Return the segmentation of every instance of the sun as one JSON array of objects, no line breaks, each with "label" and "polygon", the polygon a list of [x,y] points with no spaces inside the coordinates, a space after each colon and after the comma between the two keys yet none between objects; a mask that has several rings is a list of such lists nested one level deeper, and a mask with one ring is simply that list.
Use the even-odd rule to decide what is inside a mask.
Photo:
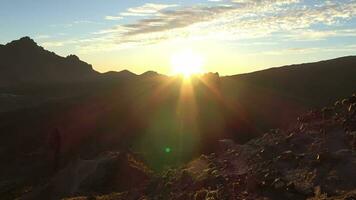
[{"label": "sun", "polygon": [[172,55],[171,60],[172,73],[178,75],[182,75],[187,78],[195,74],[199,74],[203,72],[204,58],[200,55],[196,53],[191,50],[185,50]]}]

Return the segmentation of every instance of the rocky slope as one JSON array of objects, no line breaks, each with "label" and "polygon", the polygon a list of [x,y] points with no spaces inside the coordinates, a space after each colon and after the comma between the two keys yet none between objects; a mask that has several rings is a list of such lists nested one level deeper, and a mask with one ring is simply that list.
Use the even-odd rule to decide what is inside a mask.
[{"label": "rocky slope", "polygon": [[157,199],[186,200],[190,199],[197,200],[214,200],[255,199],[356,199],[356,193],[356,94],[351,97],[337,102],[334,106],[328,107],[320,111],[312,111],[298,118],[298,123],[286,130],[272,130],[261,137],[253,140],[243,145],[237,145],[229,140],[220,141],[221,145],[221,151],[208,155],[203,155],[178,169],[171,169],[151,178],[148,184],[122,193],[113,193],[108,195],[70,198],[71,200],[90,199]]},{"label": "rocky slope", "polygon": [[152,173],[144,164],[138,161],[133,154],[129,153],[108,152],[101,155],[94,159],[90,160],[77,159],[70,163],[65,167],[54,174],[47,182],[36,187],[26,192],[21,199],[61,199],[64,197],[73,196],[81,194],[95,194],[106,193],[114,191],[120,191],[131,190],[136,187],[141,187],[148,181]]}]

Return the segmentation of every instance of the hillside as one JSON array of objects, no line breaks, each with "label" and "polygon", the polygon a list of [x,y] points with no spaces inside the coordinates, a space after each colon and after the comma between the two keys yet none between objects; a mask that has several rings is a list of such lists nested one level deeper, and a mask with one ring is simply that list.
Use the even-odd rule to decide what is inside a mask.
[{"label": "hillside", "polygon": [[354,88],[356,81],[354,74],[356,74],[356,56],[350,56],[312,63],[293,65],[269,69],[252,73],[232,76],[231,78],[236,79],[236,81],[260,87],[270,88],[277,92],[283,93],[288,96],[298,99],[303,99],[312,106],[319,106],[328,102],[334,101],[336,96],[347,96]]},{"label": "hillside", "polygon": [[64,58],[59,56],[52,52],[47,51],[38,45],[30,37],[26,37],[13,41],[3,46],[0,46],[0,87],[30,84],[53,83],[61,83],[66,82],[81,81],[93,78],[99,74],[91,68],[92,66],[82,61],[75,55],[71,55]]},{"label": "hillside", "polygon": [[[242,113],[251,121],[256,125],[256,128],[262,131],[272,127],[286,127],[300,114],[312,108],[321,108],[333,102],[339,98],[346,97],[351,93],[355,92],[356,80],[356,56],[349,56],[320,62],[294,65],[268,69],[247,74],[236,75],[222,78],[223,82],[223,90],[226,97],[230,99],[230,104],[238,105]],[[227,118],[234,119],[234,115],[232,114]]]},{"label": "hillside", "polygon": [[[220,150],[215,153],[201,156],[178,168],[173,168],[153,176],[150,172],[142,172],[132,177],[130,181],[121,179],[120,183],[130,183],[138,180],[141,184],[136,185],[127,190],[105,195],[97,195],[96,199],[118,200],[122,199],[129,200],[139,199],[202,200],[209,199],[213,200],[252,199],[298,199],[321,200],[352,199],[356,197],[356,179],[354,171],[356,164],[356,93],[346,100],[339,101],[326,109],[309,112],[299,117],[299,121],[288,129],[272,129],[261,137],[254,139],[243,145],[237,145],[233,141],[225,140],[220,140]],[[81,195],[81,197],[66,199],[75,200],[82,200],[96,197],[92,194],[88,196],[73,189],[71,193],[61,193],[71,196]],[[94,171],[90,174],[84,175],[83,181],[78,183],[79,188],[85,187],[98,172]],[[62,174],[69,169],[65,168],[57,174]],[[94,183],[89,183],[90,187],[99,187]],[[51,191],[56,194],[60,189]],[[95,160],[86,163],[82,168]],[[56,181],[50,184],[61,184]],[[87,173],[82,171],[76,175]],[[143,178],[145,173],[149,178]],[[105,183],[105,179],[99,181]],[[112,189],[109,193],[116,191]],[[122,160],[122,164],[127,162]],[[112,174],[121,173],[119,171]]]}]

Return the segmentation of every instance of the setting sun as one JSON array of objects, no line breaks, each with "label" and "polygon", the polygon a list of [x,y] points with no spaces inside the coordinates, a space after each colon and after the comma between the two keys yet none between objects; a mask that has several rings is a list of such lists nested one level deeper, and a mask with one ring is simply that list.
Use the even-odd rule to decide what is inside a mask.
[{"label": "setting sun", "polygon": [[174,54],[171,58],[171,62],[172,70],[173,74],[177,74],[182,75],[186,77],[189,77],[194,74],[198,74],[203,72],[204,58],[200,55],[196,53],[191,50],[187,50]]}]

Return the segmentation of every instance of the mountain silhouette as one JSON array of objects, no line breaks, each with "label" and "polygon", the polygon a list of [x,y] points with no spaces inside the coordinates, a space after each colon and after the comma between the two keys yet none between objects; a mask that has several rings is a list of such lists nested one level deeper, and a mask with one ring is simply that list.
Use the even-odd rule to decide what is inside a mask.
[{"label": "mountain silhouette", "polygon": [[[138,75],[126,70],[119,72],[98,73],[88,64],[82,61],[75,55],[61,57],[38,46],[32,39],[26,37],[0,46],[0,102],[0,159],[3,164],[0,168],[0,199],[15,199],[23,194],[28,186],[36,187],[46,181],[57,184],[48,170],[48,154],[51,150],[45,138],[57,127],[63,139],[61,153],[61,168],[67,173],[63,180],[70,180],[70,174],[80,168],[99,166],[96,170],[85,170],[73,178],[91,174],[91,179],[79,181],[86,191],[93,191],[94,185],[101,192],[101,185],[107,186],[113,181],[120,180],[126,170],[116,171],[122,167],[131,171],[131,166],[137,166],[136,158],[145,163],[152,170],[159,171],[167,167],[180,166],[203,153],[214,152],[219,145],[218,140],[227,139],[239,144],[248,144],[243,148],[247,151],[264,141],[268,138],[252,140],[263,135],[270,129],[279,127],[287,132],[290,125],[297,124],[297,118],[311,109],[327,110],[336,100],[345,98],[356,92],[356,56],[350,56],[319,62],[287,66],[250,73],[223,77],[216,73],[210,73],[192,78],[190,86],[184,87],[183,78],[166,76],[151,71]],[[104,152],[131,152],[135,159],[129,159],[129,165],[122,163],[110,170],[111,162],[116,163],[117,158],[104,159],[110,162],[96,165]],[[265,150],[273,152],[278,156],[273,147],[277,145],[272,139],[271,143],[264,144]],[[101,184],[100,177],[112,177],[108,183]],[[172,179],[185,181],[186,177],[180,175]],[[101,172],[118,172],[114,177]],[[333,122],[343,124],[345,116]],[[343,110],[352,110],[351,105],[345,104]],[[161,192],[161,183],[151,187],[156,188]],[[218,162],[225,163],[224,159],[212,158]],[[282,153],[289,145],[283,144],[281,149]],[[330,121],[326,120],[323,126],[327,128]],[[302,124],[298,129],[310,129]],[[319,147],[317,143],[309,146],[310,148]],[[339,116],[350,115],[342,111]],[[269,134],[273,138],[278,131]],[[316,131],[321,130],[316,122]],[[326,135],[321,132],[318,139]],[[259,158],[253,154],[250,158]],[[140,182],[140,178],[132,182]],[[91,188],[86,188],[87,182]],[[277,179],[280,175],[272,176]],[[125,153],[119,155],[132,155]]]},{"label": "mountain silhouette", "polygon": [[324,61],[279,67],[246,74],[237,75],[231,76],[237,81],[245,84],[268,88],[273,88],[276,92],[276,90],[297,98],[307,98],[314,99],[314,106],[318,105],[327,99],[331,101],[335,100],[335,97],[330,96],[331,91],[338,96],[347,96],[351,91],[355,89],[356,81],[355,73],[356,75],[356,56],[348,56]]},{"label": "mountain silhouette", "polygon": [[0,47],[0,86],[21,85],[19,84],[36,83],[61,82],[66,82],[81,81],[93,78],[99,74],[93,69],[92,66],[80,60],[77,56],[73,55],[67,56],[66,58],[59,56],[52,52],[47,51],[43,48],[37,45],[35,41],[28,37],[25,37],[11,42],[5,45]]},{"label": "mountain silhouette", "polygon": [[[222,77],[217,74],[210,73],[203,77],[210,86],[210,90],[201,83],[196,84],[196,96],[202,115],[206,118],[212,114],[206,111],[212,109],[206,99],[209,99],[219,106],[219,112],[223,113],[227,131],[234,135],[237,130],[253,137],[257,133],[273,127],[285,127],[301,113],[311,108],[316,107],[320,108],[329,104],[338,98],[345,97],[355,91],[356,79],[356,56],[350,56],[325,61],[279,67],[251,73]],[[155,87],[162,87],[172,77],[160,76],[157,72],[151,71],[138,75],[126,70],[118,72],[113,71],[101,74],[93,70],[92,66],[80,60],[77,56],[73,55],[62,57],[39,46],[28,36],[9,43],[0,47],[0,87],[16,86],[16,93],[13,89],[4,90],[6,94],[19,94],[17,98],[10,98],[5,95],[0,101],[5,102],[0,108],[0,112],[6,110],[11,110],[43,103],[43,99],[55,98],[47,94],[56,91],[56,98],[71,97],[78,96],[86,92],[86,94],[100,95],[106,91],[110,94],[120,94],[126,96],[126,105],[116,105],[120,107],[129,106],[141,95],[147,98],[158,94],[153,94]],[[171,99],[171,106],[175,106],[174,102],[179,98],[179,79],[168,84],[164,95],[166,99]],[[30,103],[23,103],[32,96],[34,90],[42,97],[40,101],[31,99]],[[142,111],[140,118],[145,118],[143,114],[148,113],[149,107]],[[56,83],[74,83],[66,86],[57,86]],[[22,87],[30,84],[36,84],[29,90]],[[45,91],[36,85],[41,83],[47,87]],[[134,95],[136,91],[142,91],[142,93]],[[216,92],[210,91],[212,85]],[[213,96],[220,95],[220,100]],[[250,125],[241,122],[249,121]],[[140,101],[145,101],[148,99],[141,98]],[[107,101],[113,99],[110,95]],[[114,102],[106,102],[110,105]]]},{"label": "mountain silhouette", "polygon": [[122,79],[133,78],[137,77],[137,74],[134,73],[128,70],[123,70],[118,72],[116,71],[110,71],[102,74],[103,77],[111,79]]},{"label": "mountain silhouette", "polygon": [[[230,104],[235,105],[239,105],[239,112],[244,114],[248,121],[253,121],[253,126],[258,130],[263,131],[272,127],[285,127],[300,114],[312,108],[321,108],[329,104],[333,103],[336,99],[346,97],[350,94],[355,92],[356,88],[356,56],[349,56],[335,59],[312,63],[299,64],[268,69],[251,73],[229,76],[222,79],[225,96],[230,98]],[[235,131],[236,119],[233,112],[228,118],[231,129]]]},{"label": "mountain silhouette", "polygon": [[162,74],[157,73],[159,72],[151,71],[147,71],[143,73],[139,76],[144,77],[153,77],[162,76]]}]

